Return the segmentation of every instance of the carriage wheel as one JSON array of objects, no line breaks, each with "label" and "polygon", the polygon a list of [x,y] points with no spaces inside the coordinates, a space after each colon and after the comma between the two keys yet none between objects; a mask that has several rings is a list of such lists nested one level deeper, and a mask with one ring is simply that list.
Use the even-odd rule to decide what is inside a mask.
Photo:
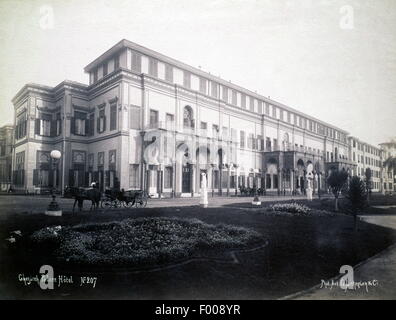
[{"label": "carriage wheel", "polygon": [[113,200],[112,203],[112,207],[114,208],[118,208],[122,207],[122,202],[117,199],[115,200]]},{"label": "carriage wheel", "polygon": [[103,201],[102,199],[101,206],[104,209],[108,209],[113,207],[113,201],[110,199],[104,199]]},{"label": "carriage wheel", "polygon": [[147,197],[144,195],[140,195],[138,199],[136,199],[136,208],[142,208],[146,207],[147,203]]},{"label": "carriage wheel", "polygon": [[123,206],[126,208],[131,208],[133,205],[133,201],[123,201]]}]

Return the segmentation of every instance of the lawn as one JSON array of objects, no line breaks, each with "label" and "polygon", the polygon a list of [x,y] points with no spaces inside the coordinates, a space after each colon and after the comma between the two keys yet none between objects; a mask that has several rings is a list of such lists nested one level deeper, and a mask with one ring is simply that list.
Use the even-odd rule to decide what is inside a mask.
[{"label": "lawn", "polygon": [[[253,210],[236,206],[204,209],[197,206],[173,208],[149,208],[137,210],[124,209],[93,213],[86,212],[76,215],[66,214],[62,217],[50,217],[39,214],[14,214],[0,225],[0,235],[2,239],[8,237],[10,231],[21,230],[23,236],[14,244],[6,244],[3,240],[1,250],[0,292],[2,297],[11,298],[117,298],[140,299],[266,299],[279,298],[308,288],[338,274],[340,266],[345,264],[354,265],[376,254],[396,241],[396,231],[359,221],[359,232],[353,232],[353,219],[345,215],[315,215],[315,202],[310,204],[312,208],[311,214],[305,215],[271,214],[266,210]],[[64,285],[54,290],[43,291],[36,286],[26,286],[17,279],[19,274],[37,274],[40,266],[54,261],[49,246],[42,246],[39,255],[31,247],[31,237],[34,232],[47,227],[61,225],[63,229],[75,232],[81,232],[85,226],[106,225],[119,226],[140,223],[134,218],[143,218],[148,219],[175,219],[189,224],[199,219],[210,234],[221,225],[245,232],[257,233],[263,238],[268,240],[268,245],[255,250],[234,251],[234,259],[211,259],[193,260],[189,263],[180,263],[180,256],[177,256],[177,263],[169,268],[148,270],[137,270],[124,265],[120,267],[108,264],[103,261],[97,262],[94,267],[71,264],[64,262],[56,264],[55,274],[79,276],[94,276],[98,278],[95,288],[77,285],[71,286]],[[189,257],[198,256],[206,249],[199,246],[193,246]],[[154,267],[173,262],[172,255],[163,261],[152,261]],[[215,254],[227,252],[228,247],[214,245]],[[248,241],[241,246],[254,249],[255,245]],[[226,227],[224,235],[229,234]]]}]

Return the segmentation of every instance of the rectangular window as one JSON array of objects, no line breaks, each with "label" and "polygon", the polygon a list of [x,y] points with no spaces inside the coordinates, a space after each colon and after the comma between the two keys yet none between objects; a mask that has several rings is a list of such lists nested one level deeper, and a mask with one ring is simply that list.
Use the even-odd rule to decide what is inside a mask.
[{"label": "rectangular window", "polygon": [[258,135],[257,138],[257,149],[260,149],[258,150],[263,151],[264,149],[264,140],[262,136],[260,135]]},{"label": "rectangular window", "polygon": [[99,116],[97,120],[97,129],[98,133],[101,133],[105,131],[106,129],[106,121],[105,110],[104,108],[100,110],[99,111]]},{"label": "rectangular window", "polygon": [[117,105],[115,104],[110,106],[110,131],[115,130],[116,130],[117,124]]},{"label": "rectangular window", "polygon": [[244,131],[240,131],[240,146],[241,148],[245,148],[245,133]]},{"label": "rectangular window", "polygon": [[157,60],[150,58],[149,59],[149,75],[153,76],[154,77],[158,77],[158,67]]},{"label": "rectangular window", "polygon": [[241,108],[246,109],[246,95],[242,94],[241,95]]},{"label": "rectangular window", "polygon": [[211,82],[211,96],[217,98],[218,96],[218,86],[216,82]]},{"label": "rectangular window", "polygon": [[185,71],[183,73],[183,86],[187,88],[191,88],[191,74],[189,72]]},{"label": "rectangular window", "polygon": [[204,94],[207,94],[207,83],[206,79],[205,79],[201,77],[199,79],[199,91]]},{"label": "rectangular window", "polygon": [[263,114],[263,105],[262,101],[258,101],[258,112],[259,114]]},{"label": "rectangular window", "polygon": [[139,186],[139,165],[137,164],[130,164],[129,169],[129,184],[130,188],[138,188]]},{"label": "rectangular window", "polygon": [[27,120],[27,114],[25,110],[24,112],[17,116],[16,122],[15,133],[14,132],[16,141],[17,140],[22,138],[26,136]]},{"label": "rectangular window", "polygon": [[150,112],[150,127],[153,128],[156,126],[157,126],[158,122],[158,111],[154,110],[151,109]]},{"label": "rectangular window", "polygon": [[93,72],[93,81],[95,84],[98,80],[98,71],[96,68]]},{"label": "rectangular window", "polygon": [[172,66],[171,66],[167,64],[165,66],[165,80],[171,82],[173,82],[173,70]]},{"label": "rectangular window", "polygon": [[247,145],[249,149],[254,149],[254,136],[251,132],[248,136],[248,141]]},{"label": "rectangular window", "polygon": [[172,114],[167,113],[166,116],[166,129],[169,130],[173,130],[174,128],[174,115]]},{"label": "rectangular window", "polygon": [[266,115],[270,115],[270,109],[268,104],[266,102],[265,107],[265,113]]},{"label": "rectangular window", "polygon": [[47,137],[51,136],[51,128],[52,116],[49,114],[42,114],[42,113],[39,115],[40,119],[40,127],[39,134],[42,136],[47,136]]},{"label": "rectangular window", "polygon": [[228,140],[228,136],[229,132],[228,134],[228,129],[227,127],[223,127],[222,130],[222,134],[223,140]]},{"label": "rectangular window", "polygon": [[277,108],[274,106],[272,106],[272,117],[275,118],[276,118],[276,112]]},{"label": "rectangular window", "polygon": [[39,134],[42,136],[50,136],[50,121],[48,120],[40,119],[40,129]]},{"label": "rectangular window", "polygon": [[103,65],[103,76],[106,76],[108,73],[108,64],[106,61]]},{"label": "rectangular window", "polygon": [[254,108],[254,100],[251,96],[249,99],[250,100],[250,104],[249,105],[250,111],[254,112],[255,111]]},{"label": "rectangular window", "polygon": [[119,55],[116,55],[114,58],[114,70],[117,70],[120,66],[120,59]]},{"label": "rectangular window", "polygon": [[233,142],[237,142],[237,130],[233,128],[231,130],[231,141]]},{"label": "rectangular window", "polygon": [[270,137],[266,137],[266,151],[272,151],[271,148],[271,141]]},{"label": "rectangular window", "polygon": [[86,122],[87,114],[82,112],[79,112],[75,111],[74,114],[74,121],[75,125],[74,132],[75,135],[79,135],[84,136],[86,133]]},{"label": "rectangular window", "polygon": [[132,65],[132,70],[138,73],[141,73],[141,55],[135,52],[132,52],[131,58],[132,60],[131,67]]},{"label": "rectangular window", "polygon": [[222,88],[222,100],[226,102],[228,102],[228,88],[224,86]]},{"label": "rectangular window", "polygon": [[214,138],[218,138],[219,133],[219,129],[218,125],[212,125],[212,135]]},{"label": "rectangular window", "polygon": [[232,105],[237,105],[237,92],[234,90],[232,90],[232,102],[231,100]]},{"label": "rectangular window", "polygon": [[173,168],[171,167],[165,167],[164,174],[164,188],[168,189],[172,188],[172,182],[173,172]]}]

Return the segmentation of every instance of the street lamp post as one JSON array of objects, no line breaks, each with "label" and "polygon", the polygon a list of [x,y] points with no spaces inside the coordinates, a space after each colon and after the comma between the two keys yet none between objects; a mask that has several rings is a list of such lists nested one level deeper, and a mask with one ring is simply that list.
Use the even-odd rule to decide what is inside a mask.
[{"label": "street lamp post", "polygon": [[[47,210],[45,212],[46,215],[55,216],[60,216],[62,215],[62,211],[60,208],[58,203],[56,201],[55,188],[54,185],[51,191],[52,200],[48,206]],[[53,169],[55,170],[57,166],[58,162],[61,157],[61,152],[57,150],[52,150],[50,154],[50,156],[52,160]]]}]

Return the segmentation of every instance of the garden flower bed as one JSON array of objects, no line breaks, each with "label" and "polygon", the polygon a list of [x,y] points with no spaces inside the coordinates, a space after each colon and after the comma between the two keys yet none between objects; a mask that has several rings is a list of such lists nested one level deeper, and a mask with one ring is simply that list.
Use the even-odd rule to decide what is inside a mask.
[{"label": "garden flower bed", "polygon": [[305,205],[294,202],[290,203],[278,203],[270,205],[266,210],[266,213],[277,215],[303,216],[327,216],[336,215],[332,212],[326,211],[327,210],[312,209]]},{"label": "garden flower bed", "polygon": [[102,223],[90,223],[67,227],[48,227],[34,232],[30,238],[32,242],[51,251],[58,261],[84,265],[124,265],[139,266],[166,263],[191,257],[199,251],[238,248],[242,248],[251,243],[259,241],[261,237],[259,233],[246,228],[222,224],[211,225],[197,219],[165,218],[141,218]]}]

